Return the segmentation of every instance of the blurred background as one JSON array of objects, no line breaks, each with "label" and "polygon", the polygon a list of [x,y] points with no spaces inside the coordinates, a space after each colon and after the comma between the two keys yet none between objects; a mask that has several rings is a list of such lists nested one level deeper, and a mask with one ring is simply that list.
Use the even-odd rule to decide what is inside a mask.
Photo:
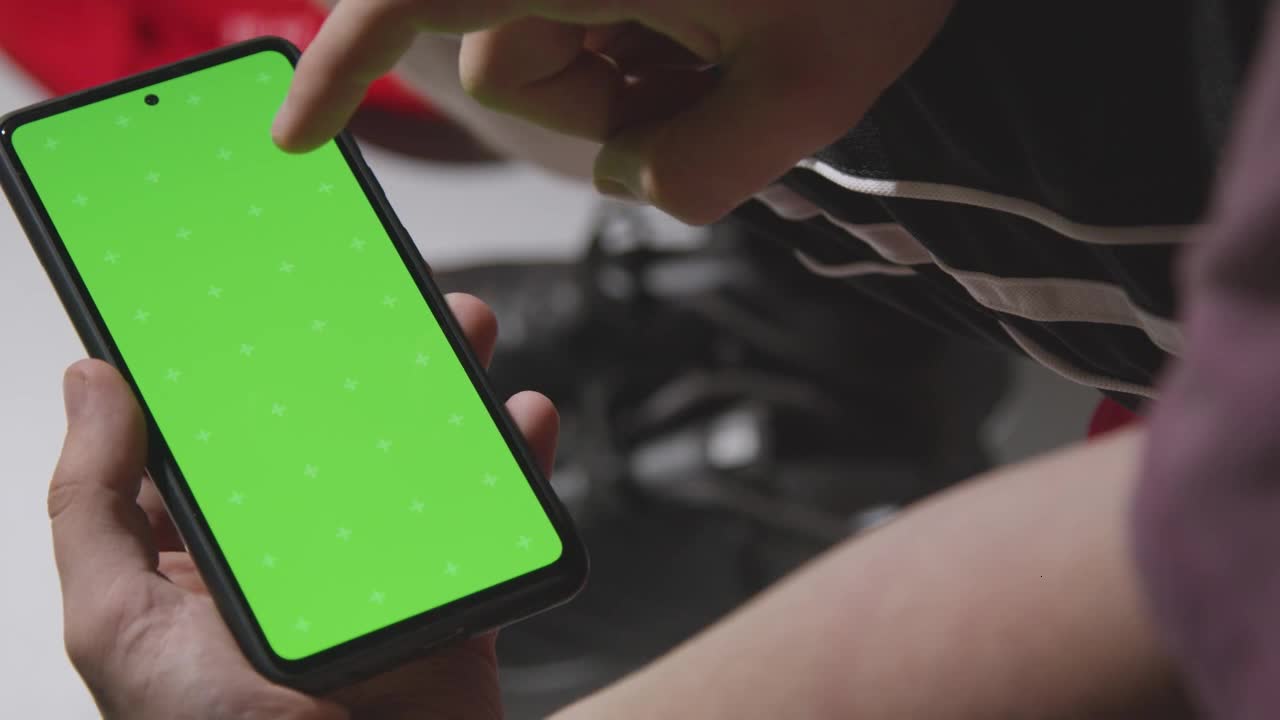
[{"label": "blurred background", "polygon": [[[891,517],[902,506],[993,465],[1020,459],[1080,438],[1097,397],[1027,363],[944,338],[799,267],[786,249],[729,223],[703,229],[686,227],[650,210],[600,200],[588,188],[496,159],[394,77],[379,80],[352,126],[390,199],[446,290],[468,291],[492,304],[503,330],[491,373],[500,391],[537,388],[556,400],[565,420],[553,485],[580,525],[593,558],[589,588],[573,603],[504,631],[499,645],[510,718],[538,717],[654,658],[822,550]],[[0,210],[0,399],[0,451],[4,458],[0,529],[0,700],[13,717],[90,718],[97,712],[63,654],[59,597],[44,507],[46,486],[63,434],[60,374],[84,353],[15,218]],[[276,33],[304,46],[324,17],[304,0],[232,0],[215,3],[163,0],[0,0],[0,113],[255,35]]]}]

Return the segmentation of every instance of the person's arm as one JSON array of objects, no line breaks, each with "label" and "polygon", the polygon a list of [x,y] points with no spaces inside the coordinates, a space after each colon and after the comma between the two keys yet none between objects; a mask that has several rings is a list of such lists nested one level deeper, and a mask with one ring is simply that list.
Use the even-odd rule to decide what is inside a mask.
[{"label": "person's arm", "polygon": [[1187,299],[1187,345],[1182,363],[1166,384],[1151,423],[1151,439],[1134,514],[1139,564],[1162,630],[1206,716],[1224,720],[1280,718],[1280,498],[1280,9],[1272,12],[1266,46],[1258,55],[1208,226],[1199,234],[1185,266],[1182,288]]},{"label": "person's arm", "polygon": [[923,503],[882,528],[834,550],[662,660],[561,713],[556,720],[652,718],[932,718],[941,720],[1179,718],[1188,713],[1168,664],[1156,646],[1131,561],[1126,520],[1143,433],[1130,431],[974,480]]},{"label": "person's arm", "polygon": [[[841,137],[928,46],[945,21],[955,0],[794,0],[743,3],[736,0],[702,0],[698,2],[535,0],[353,0],[337,4],[303,55],[271,132],[278,147],[291,152],[307,152],[327,142],[347,123],[373,79],[394,68],[422,32],[463,34],[457,65],[427,59],[420,71],[459,71],[460,85],[487,107],[561,133],[602,143],[593,165],[593,182],[600,192],[648,203],[689,224],[714,223],[792,168],[798,161]],[[448,109],[451,99],[442,93],[437,102]],[[469,124],[483,138],[483,124]]]}]

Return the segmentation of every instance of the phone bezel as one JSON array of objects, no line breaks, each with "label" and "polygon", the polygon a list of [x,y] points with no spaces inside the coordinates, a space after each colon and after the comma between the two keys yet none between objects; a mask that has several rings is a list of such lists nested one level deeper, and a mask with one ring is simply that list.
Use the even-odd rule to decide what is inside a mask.
[{"label": "phone bezel", "polygon": [[23,124],[261,52],[278,52],[295,66],[300,54],[295,45],[279,37],[262,37],[232,45],[81,92],[28,106],[0,118],[0,182],[88,353],[115,366],[131,386],[143,410],[149,437],[148,469],[230,629],[250,661],[271,680],[309,691],[322,691],[368,676],[440,644],[490,630],[566,602],[584,586],[589,569],[588,554],[570,519],[494,391],[440,292],[430,277],[430,269],[395,214],[349,132],[343,132],[334,140],[445,334],[559,536],[563,550],[559,559],[550,565],[302,659],[285,659],[276,654],[266,639],[188,487],[141,393],[12,146],[12,133]]}]

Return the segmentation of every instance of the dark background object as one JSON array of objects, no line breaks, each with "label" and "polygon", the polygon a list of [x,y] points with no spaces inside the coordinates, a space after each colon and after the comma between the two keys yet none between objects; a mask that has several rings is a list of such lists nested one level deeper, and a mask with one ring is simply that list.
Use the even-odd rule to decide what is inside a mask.
[{"label": "dark background object", "polygon": [[1004,356],[942,336],[836,282],[808,274],[786,250],[723,225],[710,229],[696,246],[672,250],[641,210],[609,205],[599,216],[586,254],[576,262],[484,265],[437,274],[441,286],[482,296],[498,315],[501,334],[490,374],[502,394],[536,388],[557,402],[564,424],[553,484],[574,515],[592,553],[593,577],[575,602],[504,631],[499,642],[504,691],[512,718],[541,716],[660,655],[823,549],[889,517],[899,508],[991,465],[977,431],[1006,388],[1010,368]]}]

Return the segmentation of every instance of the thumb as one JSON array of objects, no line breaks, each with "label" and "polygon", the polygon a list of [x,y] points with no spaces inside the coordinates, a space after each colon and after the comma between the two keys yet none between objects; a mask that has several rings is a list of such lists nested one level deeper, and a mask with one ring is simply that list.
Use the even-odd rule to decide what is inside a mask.
[{"label": "thumb", "polygon": [[68,428],[63,450],[50,485],[48,500],[55,554],[67,610],[79,606],[89,611],[109,584],[132,575],[153,571],[158,557],[150,541],[148,520],[136,502],[146,456],[145,422],[131,390],[116,370],[103,362],[86,360],[71,366],[63,379]]}]

